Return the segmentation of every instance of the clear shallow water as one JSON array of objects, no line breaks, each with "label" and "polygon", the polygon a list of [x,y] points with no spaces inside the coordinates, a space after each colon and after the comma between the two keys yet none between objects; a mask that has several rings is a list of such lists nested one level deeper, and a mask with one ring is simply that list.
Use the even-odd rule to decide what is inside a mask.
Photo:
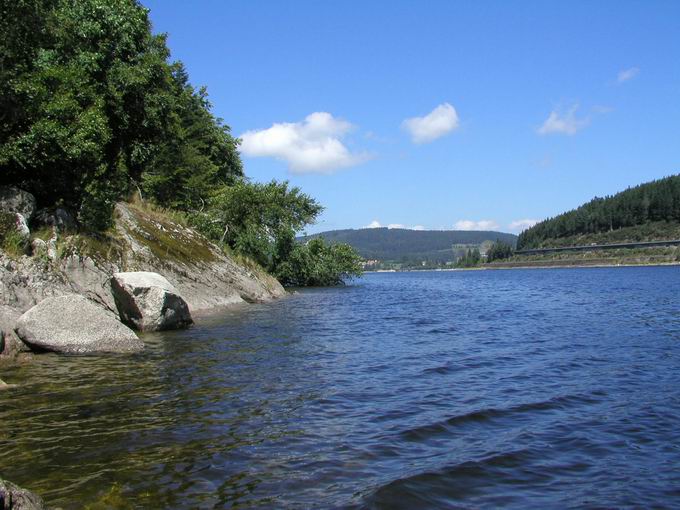
[{"label": "clear shallow water", "polygon": [[145,336],[147,351],[135,356],[93,357],[42,356],[18,371],[0,371],[0,377],[20,388],[0,393],[0,475],[41,493],[49,503],[68,509],[94,503],[111,491],[132,508],[528,508],[680,507],[680,267],[370,274],[347,288],[308,290],[272,304],[245,306],[203,319],[188,331]]}]

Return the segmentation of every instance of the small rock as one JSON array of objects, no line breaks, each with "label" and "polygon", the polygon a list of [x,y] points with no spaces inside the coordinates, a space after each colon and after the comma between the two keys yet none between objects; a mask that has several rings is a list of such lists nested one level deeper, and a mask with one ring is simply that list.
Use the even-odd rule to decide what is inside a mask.
[{"label": "small rock", "polygon": [[37,495],[10,482],[0,479],[0,510],[45,510],[45,505],[42,499]]},{"label": "small rock", "polygon": [[27,241],[30,237],[30,230],[27,223],[26,219],[21,213],[16,213],[16,220],[15,218],[17,232]]},{"label": "small rock", "polygon": [[36,202],[35,197],[31,194],[13,186],[0,186],[0,210],[18,213],[28,220],[30,220],[35,212],[36,208]]},{"label": "small rock", "polygon": [[115,273],[111,281],[114,299],[121,318],[124,322],[141,331],[154,331],[172,329],[178,329],[190,325],[193,321],[190,314],[188,305],[166,278],[156,273],[150,272],[126,272],[124,273]]},{"label": "small rock", "polygon": [[51,261],[56,261],[58,257],[57,244],[58,239],[56,229],[55,229],[52,236],[47,243],[47,256]]},{"label": "small rock", "polygon": [[46,255],[48,251],[48,243],[41,239],[37,238],[31,242],[32,252],[33,256]]},{"label": "small rock", "polygon": [[100,307],[81,295],[72,294],[45,299],[23,314],[17,321],[15,330],[20,339],[34,349],[65,353],[81,354],[110,352],[115,353],[125,353],[142,351],[144,345],[134,332],[117,320],[113,313]]}]

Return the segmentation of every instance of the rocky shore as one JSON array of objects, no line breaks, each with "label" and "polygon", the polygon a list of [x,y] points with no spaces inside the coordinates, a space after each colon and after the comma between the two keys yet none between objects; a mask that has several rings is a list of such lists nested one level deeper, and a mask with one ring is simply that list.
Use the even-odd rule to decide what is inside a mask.
[{"label": "rocky shore", "polygon": [[[275,279],[254,267],[245,267],[195,231],[164,214],[140,204],[118,203],[115,212],[115,229],[98,237],[79,234],[74,228],[75,222],[65,210],[35,212],[35,200],[28,194],[15,188],[2,188],[0,192],[0,209],[5,218],[14,218],[16,230],[25,244],[25,254],[12,254],[0,249],[0,361],[21,359],[23,353],[54,349],[35,339],[27,324],[35,325],[39,317],[56,328],[58,315],[66,308],[80,309],[79,300],[87,302],[88,315],[73,323],[69,334],[85,333],[84,325],[99,313],[102,320],[123,321],[127,326],[144,331],[190,325],[192,313],[242,302],[261,302],[283,296],[286,292]],[[24,319],[20,318],[37,305],[41,306]],[[34,232],[28,229],[28,224],[36,227]]]},{"label": "rocky shore", "polygon": [[[43,352],[75,354],[134,353],[144,349],[144,342],[137,332],[189,327],[194,313],[244,302],[262,302],[285,296],[285,291],[277,280],[246,261],[239,262],[195,231],[167,214],[142,203],[117,203],[115,210],[115,227],[107,233],[96,235],[79,233],[74,217],[67,210],[37,210],[35,198],[15,187],[0,188],[0,366],[4,366],[7,382],[0,381],[0,392],[11,389],[11,367]],[[0,478],[0,510],[43,508],[41,499]]]}]

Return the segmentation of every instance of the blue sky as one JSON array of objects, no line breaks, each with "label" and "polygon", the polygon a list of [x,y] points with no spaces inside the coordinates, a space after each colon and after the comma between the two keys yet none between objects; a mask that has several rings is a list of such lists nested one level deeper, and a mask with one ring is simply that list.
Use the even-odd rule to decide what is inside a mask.
[{"label": "blue sky", "polygon": [[307,231],[365,227],[373,222],[430,229],[487,228],[518,232],[522,220],[540,220],[580,205],[594,196],[610,195],[631,185],[680,172],[680,1],[460,2],[438,1],[191,1],[145,0],[156,32],[167,32],[173,58],[184,61],[194,84],[207,86],[215,111],[244,141],[242,152],[247,174],[256,181],[288,180],[319,200],[326,208],[318,223]]}]

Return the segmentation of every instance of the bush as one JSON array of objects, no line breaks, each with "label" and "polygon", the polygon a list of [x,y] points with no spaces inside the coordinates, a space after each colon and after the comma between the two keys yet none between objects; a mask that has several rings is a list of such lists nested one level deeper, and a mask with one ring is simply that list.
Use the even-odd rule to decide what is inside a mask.
[{"label": "bush", "polygon": [[277,267],[275,275],[284,286],[326,286],[342,284],[346,279],[361,276],[362,272],[361,258],[352,247],[346,244],[327,244],[321,237],[310,240],[307,244],[295,244],[288,258]]}]

